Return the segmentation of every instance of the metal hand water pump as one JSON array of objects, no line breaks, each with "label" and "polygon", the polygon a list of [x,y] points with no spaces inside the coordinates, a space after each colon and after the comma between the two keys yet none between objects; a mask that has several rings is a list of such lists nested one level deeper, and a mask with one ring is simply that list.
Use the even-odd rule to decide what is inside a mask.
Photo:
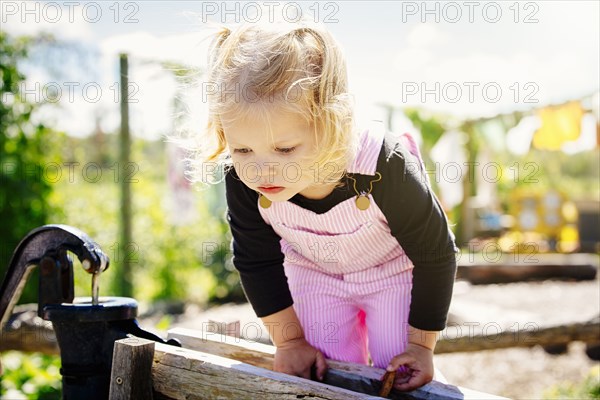
[{"label": "metal hand water pump", "polygon": [[[46,225],[31,231],[19,244],[14,252],[0,291],[0,331],[8,320],[30,273],[34,268],[39,267],[39,284],[38,315],[52,323],[60,349],[62,369],[63,399],[108,399],[114,341],[131,335],[169,344],[180,345],[177,341],[171,340],[167,342],[155,335],[140,328],[135,319],[137,315],[137,303],[133,298],[117,297],[99,297],[99,275],[109,267],[109,259],[96,243],[78,229],[64,225]],[[74,253],[79,259],[84,270],[92,275],[92,297],[74,298],[73,269],[72,259],[67,252]]]}]

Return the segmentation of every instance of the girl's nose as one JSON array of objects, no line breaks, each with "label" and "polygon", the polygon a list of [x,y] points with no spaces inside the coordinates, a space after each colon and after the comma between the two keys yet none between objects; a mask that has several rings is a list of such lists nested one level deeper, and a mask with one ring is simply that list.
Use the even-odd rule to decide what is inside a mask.
[{"label": "girl's nose", "polygon": [[278,162],[274,161],[265,160],[257,162],[257,168],[259,172],[259,174],[263,179],[266,178],[273,177],[276,173],[278,166]]}]

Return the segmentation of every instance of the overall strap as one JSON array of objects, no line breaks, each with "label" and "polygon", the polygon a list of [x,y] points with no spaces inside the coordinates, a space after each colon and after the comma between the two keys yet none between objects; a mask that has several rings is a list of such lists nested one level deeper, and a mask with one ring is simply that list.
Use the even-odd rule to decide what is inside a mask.
[{"label": "overall strap", "polygon": [[382,121],[372,120],[367,130],[363,131],[360,136],[358,150],[356,156],[347,169],[348,173],[356,173],[364,175],[375,175],[377,164],[379,154],[381,150],[385,134],[385,128]]}]

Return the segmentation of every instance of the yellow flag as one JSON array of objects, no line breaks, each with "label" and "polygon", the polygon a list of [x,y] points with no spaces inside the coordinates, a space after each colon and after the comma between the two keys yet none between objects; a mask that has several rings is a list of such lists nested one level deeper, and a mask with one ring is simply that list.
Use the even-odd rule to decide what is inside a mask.
[{"label": "yellow flag", "polygon": [[579,102],[575,101],[559,106],[553,106],[542,109],[538,111],[538,115],[541,121],[541,126],[534,135],[533,140],[534,147],[547,150],[560,150],[562,146],[565,142],[576,140],[580,136],[581,130],[581,122],[584,112]]}]

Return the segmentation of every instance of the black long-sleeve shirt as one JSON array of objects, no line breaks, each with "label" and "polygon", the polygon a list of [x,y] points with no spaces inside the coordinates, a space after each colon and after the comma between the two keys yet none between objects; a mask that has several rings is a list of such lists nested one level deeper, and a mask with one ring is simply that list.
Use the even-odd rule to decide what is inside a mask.
[{"label": "black long-sleeve shirt", "polygon": [[[392,234],[401,246],[414,265],[409,320],[409,324],[418,329],[436,331],[445,327],[456,271],[454,236],[450,230],[443,210],[428,184],[425,173],[420,166],[420,161],[398,142],[396,137],[389,133],[385,137],[377,163],[377,171],[382,174],[382,180],[373,184],[372,197],[386,218]],[[233,263],[240,274],[243,289],[257,316],[263,317],[287,308],[293,304],[283,267],[284,256],[280,246],[280,237],[262,218],[257,206],[258,193],[246,186],[239,178],[233,168],[226,175],[227,218],[232,232]],[[326,212],[339,203],[357,195],[352,188],[352,181],[345,177],[343,186],[337,188],[325,198],[316,200],[297,194],[288,201],[319,214]],[[352,174],[357,183],[356,187],[359,191],[368,189],[373,176]]]}]

